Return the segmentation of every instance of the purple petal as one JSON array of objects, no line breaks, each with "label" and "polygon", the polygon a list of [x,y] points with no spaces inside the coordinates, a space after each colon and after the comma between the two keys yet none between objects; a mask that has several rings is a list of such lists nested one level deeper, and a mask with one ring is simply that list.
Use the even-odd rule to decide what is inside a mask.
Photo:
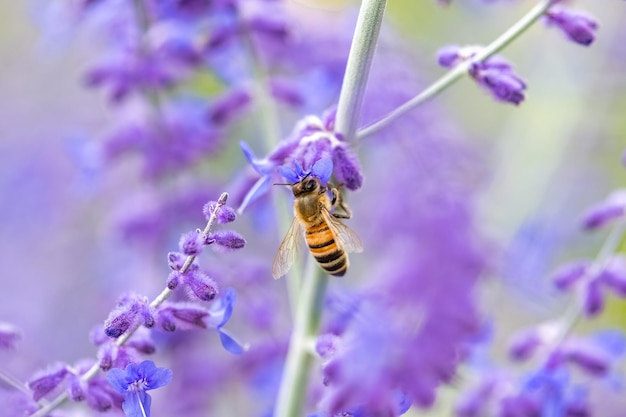
[{"label": "purple petal", "polygon": [[357,157],[343,146],[337,146],[333,151],[333,157],[334,169],[337,180],[341,183],[344,184],[347,189],[354,191],[362,187],[363,179]]},{"label": "purple petal", "polygon": [[231,90],[215,101],[208,113],[209,120],[215,124],[219,125],[228,123],[243,112],[251,100],[250,94],[246,91],[242,90]]},{"label": "purple petal", "polygon": [[33,399],[37,401],[45,396],[56,388],[65,378],[70,373],[65,365],[61,365],[50,371],[46,371],[42,376],[28,382],[28,387],[33,391]]},{"label": "purple petal", "polygon": [[583,308],[585,312],[588,317],[592,317],[597,315],[602,312],[604,305],[604,297],[601,286],[601,281],[595,278],[585,285],[582,290],[582,298]]},{"label": "purple petal", "polygon": [[218,231],[207,236],[206,244],[212,244],[214,249],[224,251],[222,252],[227,252],[245,247],[246,242],[244,238],[236,232],[228,230],[223,231]]},{"label": "purple petal", "polygon": [[[235,210],[228,206],[222,205],[216,213],[217,219],[219,224],[224,224],[232,222],[236,220],[236,214]],[[203,206],[203,213],[208,221],[209,217],[210,218],[215,209],[217,202],[213,201],[210,201]]]},{"label": "purple petal", "polygon": [[541,345],[543,341],[537,328],[533,328],[521,332],[515,335],[509,348],[509,355],[515,360],[524,361],[530,358],[535,352],[537,348]]},{"label": "purple petal", "polygon": [[581,45],[588,46],[595,40],[595,33],[598,27],[598,23],[592,16],[585,12],[580,10],[576,10],[560,6],[552,6],[545,15],[549,24],[553,24],[563,31],[564,34],[572,41]]},{"label": "purple petal", "polygon": [[174,271],[179,271],[182,267],[187,257],[182,254],[178,252],[169,252],[168,255],[168,266]]},{"label": "purple petal", "polygon": [[613,220],[622,217],[624,214],[624,210],[626,207],[626,192],[623,190],[618,190],[609,195],[606,199],[588,208],[583,215],[582,221],[584,229],[591,230],[603,226]]},{"label": "purple petal", "polygon": [[449,45],[441,48],[437,51],[437,61],[440,66],[447,68],[451,68],[455,66],[462,59],[459,54],[461,48],[457,45]]},{"label": "purple petal", "polygon": [[554,271],[552,275],[552,279],[557,288],[561,290],[567,290],[572,288],[576,282],[577,282],[584,276],[591,264],[591,262],[587,260],[581,260],[573,262],[561,266]]}]

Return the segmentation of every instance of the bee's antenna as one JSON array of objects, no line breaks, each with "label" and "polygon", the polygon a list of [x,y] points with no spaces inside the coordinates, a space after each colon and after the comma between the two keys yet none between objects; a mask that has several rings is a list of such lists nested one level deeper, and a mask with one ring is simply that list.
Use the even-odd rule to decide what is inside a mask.
[{"label": "bee's antenna", "polygon": [[291,186],[295,184],[287,183],[275,183],[271,185],[287,185]]}]

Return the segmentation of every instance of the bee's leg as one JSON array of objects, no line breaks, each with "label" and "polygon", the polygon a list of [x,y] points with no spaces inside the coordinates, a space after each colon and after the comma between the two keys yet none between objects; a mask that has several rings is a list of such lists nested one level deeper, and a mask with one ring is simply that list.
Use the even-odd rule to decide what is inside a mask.
[{"label": "bee's leg", "polygon": [[331,186],[331,190],[332,196],[331,205],[334,209],[332,214],[335,218],[344,219],[350,219],[352,216],[352,212],[344,202],[342,196],[340,192],[337,188]]}]

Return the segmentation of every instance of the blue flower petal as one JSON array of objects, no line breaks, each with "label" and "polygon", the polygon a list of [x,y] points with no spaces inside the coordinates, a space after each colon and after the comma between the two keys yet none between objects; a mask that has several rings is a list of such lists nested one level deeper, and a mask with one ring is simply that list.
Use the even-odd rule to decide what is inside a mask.
[{"label": "blue flower petal", "polygon": [[305,172],[303,168],[299,163],[298,161],[294,161],[295,172],[297,177],[298,177],[298,181],[308,174]]},{"label": "blue flower petal", "polygon": [[129,392],[125,395],[125,399],[122,405],[122,408],[126,416],[127,417],[144,417],[144,411],[145,413],[145,417],[150,417],[150,413],[151,399],[150,395],[143,391],[136,391],[134,392]]},{"label": "blue flower petal", "polygon": [[225,290],[222,296],[222,301],[224,310],[223,317],[221,321],[218,325],[218,329],[224,326],[229,320],[232,314],[235,302],[236,302],[236,292],[233,288],[229,288]]},{"label": "blue flower petal", "polygon": [[152,374],[157,368],[155,362],[151,360],[145,360],[140,363],[136,365],[133,364],[129,364],[126,369],[130,376],[129,368],[134,367],[134,369],[132,369],[137,377],[137,379],[141,379],[146,377]]},{"label": "blue flower petal", "polygon": [[296,183],[300,181],[300,177],[297,172],[290,168],[291,167],[285,166],[283,165],[278,168],[279,171],[282,176],[292,183]]},{"label": "blue flower petal", "polygon": [[152,373],[147,380],[147,385],[146,390],[156,389],[166,385],[170,383],[172,379],[172,370],[165,368],[156,368]]},{"label": "blue flower petal", "polygon": [[320,179],[323,185],[329,180],[332,174],[333,170],[333,163],[331,159],[327,158],[322,158],[315,163],[311,169],[311,175],[312,175]]},{"label": "blue flower petal", "polygon": [[108,372],[106,376],[108,381],[114,389],[118,392],[123,394],[126,393],[127,388],[129,384],[129,382],[126,376],[127,375],[125,371],[121,369],[117,368],[113,368]]},{"label": "blue flower petal", "polygon": [[233,337],[228,334],[224,329],[220,328],[219,331],[220,339],[223,347],[229,352],[233,354],[237,354],[238,355],[244,353],[247,349],[247,347],[242,345],[236,341]]}]

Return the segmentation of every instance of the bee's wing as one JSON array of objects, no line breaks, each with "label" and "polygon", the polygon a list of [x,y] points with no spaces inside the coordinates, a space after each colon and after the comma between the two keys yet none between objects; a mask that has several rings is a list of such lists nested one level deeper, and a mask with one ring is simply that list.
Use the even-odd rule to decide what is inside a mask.
[{"label": "bee's wing", "polygon": [[322,214],[326,222],[333,233],[342,249],[347,253],[354,252],[358,253],[363,251],[363,245],[357,234],[351,229],[331,214],[326,207],[322,207]]},{"label": "bee's wing", "polygon": [[272,273],[274,278],[277,279],[286,274],[295,261],[295,257],[298,250],[299,243],[302,238],[303,230],[300,222],[295,216],[276,254],[273,262]]}]

